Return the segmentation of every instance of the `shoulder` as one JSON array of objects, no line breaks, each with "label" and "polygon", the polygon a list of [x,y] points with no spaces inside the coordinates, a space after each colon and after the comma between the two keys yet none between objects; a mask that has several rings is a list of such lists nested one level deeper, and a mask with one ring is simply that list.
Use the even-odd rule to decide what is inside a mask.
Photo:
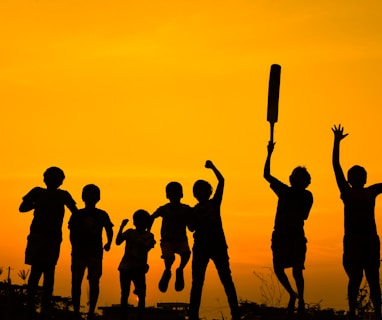
[{"label": "shoulder", "polygon": [[46,192],[47,189],[45,188],[39,187],[35,187],[31,189],[29,193],[33,193]]},{"label": "shoulder", "polygon": [[125,238],[130,238],[135,236],[136,234],[136,230],[132,228],[130,228],[128,229],[122,233],[122,236]]},{"label": "shoulder", "polygon": [[278,179],[273,177],[273,178],[270,184],[271,188],[283,188],[287,189],[292,188]]},{"label": "shoulder", "polygon": [[304,195],[305,201],[306,204],[311,206],[313,203],[313,195],[311,191],[305,189],[304,191]]},{"label": "shoulder", "polygon": [[277,195],[284,194],[292,190],[292,188],[286,184],[275,178],[274,179],[270,184],[270,187]]},{"label": "shoulder", "polygon": [[153,215],[158,217],[159,216],[163,216],[163,215],[169,208],[169,203],[166,204],[161,206],[157,208],[153,214]]},{"label": "shoulder", "polygon": [[97,208],[96,207],[96,212],[97,216],[101,218],[104,222],[109,223],[111,223],[112,225],[109,214],[105,211],[101,209]]},{"label": "shoulder", "polygon": [[26,197],[32,197],[37,196],[47,191],[45,190],[47,189],[40,187],[35,187],[31,189],[25,196]]},{"label": "shoulder", "polygon": [[68,191],[60,189],[57,189],[58,194],[61,194],[59,195],[65,199],[65,201],[75,202],[74,201],[71,195]]},{"label": "shoulder", "polygon": [[101,209],[97,208],[95,208],[95,212],[100,216],[107,217],[109,217],[108,213],[105,211]]},{"label": "shoulder", "polygon": [[306,197],[312,199],[313,199],[313,195],[312,192],[306,189],[304,191]]}]

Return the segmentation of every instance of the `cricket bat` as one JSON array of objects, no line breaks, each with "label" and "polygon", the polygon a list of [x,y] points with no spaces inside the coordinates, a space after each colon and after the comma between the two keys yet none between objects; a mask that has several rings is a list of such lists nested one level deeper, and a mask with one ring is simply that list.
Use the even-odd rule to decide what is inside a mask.
[{"label": "cricket bat", "polygon": [[273,142],[274,140],[274,125],[278,119],[278,114],[279,94],[280,84],[281,66],[277,64],[272,64],[271,67],[270,72],[268,92],[268,103],[267,116],[267,120],[270,124],[270,141]]}]

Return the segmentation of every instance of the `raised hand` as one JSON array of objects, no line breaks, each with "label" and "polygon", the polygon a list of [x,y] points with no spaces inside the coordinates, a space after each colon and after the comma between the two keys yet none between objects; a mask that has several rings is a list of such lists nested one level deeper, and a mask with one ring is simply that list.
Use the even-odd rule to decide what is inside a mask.
[{"label": "raised hand", "polygon": [[338,126],[334,125],[334,128],[333,126],[332,130],[334,134],[334,138],[336,142],[339,142],[347,136],[349,134],[344,134],[344,127],[339,124]]},{"label": "raised hand", "polygon": [[110,250],[111,244],[110,243],[106,243],[104,246],[104,250],[108,252]]},{"label": "raised hand", "polygon": [[122,229],[125,225],[126,227],[127,222],[128,224],[129,219],[124,219],[125,220],[122,220],[121,227]]},{"label": "raised hand", "polygon": [[213,168],[214,166],[212,162],[213,161],[207,160],[205,164],[205,167],[208,168]]}]

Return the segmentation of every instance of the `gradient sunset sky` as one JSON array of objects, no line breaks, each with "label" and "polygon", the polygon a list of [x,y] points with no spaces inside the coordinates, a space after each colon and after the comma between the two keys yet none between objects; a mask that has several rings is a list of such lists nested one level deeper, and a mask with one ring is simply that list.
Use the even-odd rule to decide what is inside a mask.
[{"label": "gradient sunset sky", "polygon": [[[276,146],[272,161],[272,174],[286,183],[292,169],[298,165],[306,166],[311,174],[314,203],[305,228],[308,244],[305,275],[307,304],[321,301],[321,307],[347,309],[346,291],[347,279],[342,267],[343,210],[331,165],[332,125],[341,123],[349,135],[342,143],[341,162],[345,171],[354,164],[364,165],[368,172],[368,184],[382,182],[381,122],[382,26],[382,2],[378,0],[363,1],[241,0],[212,1],[51,0],[0,0],[0,74],[1,134],[0,185],[2,221],[0,225],[0,266],[4,267],[0,280],[4,279],[9,265],[13,283],[22,283],[16,272],[29,267],[23,264],[26,240],[33,213],[20,214],[18,210],[22,196],[35,186],[43,186],[42,175],[48,166],[60,166],[67,175],[62,188],[69,191],[82,208],[81,191],[84,184],[95,183],[102,189],[99,207],[108,212],[117,230],[123,218],[131,218],[134,211],[142,207],[150,212],[166,202],[164,188],[169,181],[179,181],[184,187],[184,203],[195,205],[191,187],[196,179],[206,179],[216,186],[213,173],[203,167],[205,160],[211,159],[225,176],[226,182],[222,213],[234,279],[240,299],[262,302],[259,282],[253,272],[266,272],[271,265],[270,239],[272,231],[277,199],[262,176],[270,125],[265,121],[270,64],[276,63],[282,65],[279,119],[275,129]],[[160,221],[156,221],[153,230],[158,244],[149,254],[147,305],[169,301],[188,302],[191,279],[190,263],[186,269],[186,289],[176,294],[171,281],[168,293],[161,294],[156,287],[164,267],[160,257]],[[114,244],[110,252],[105,254],[99,306],[119,303],[118,265],[124,250]],[[208,269],[200,315],[211,319],[227,311],[227,302],[212,262]],[[55,295],[70,296],[70,246],[67,229],[68,211],[63,225],[64,239],[56,273]],[[376,206],[377,227],[382,230],[382,204],[380,199]]]}]

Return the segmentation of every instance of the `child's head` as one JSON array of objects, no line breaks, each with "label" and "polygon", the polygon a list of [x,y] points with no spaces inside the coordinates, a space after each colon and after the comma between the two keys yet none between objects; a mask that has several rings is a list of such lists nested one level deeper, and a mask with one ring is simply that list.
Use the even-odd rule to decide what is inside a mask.
[{"label": "child's head", "polygon": [[135,226],[138,230],[146,230],[150,225],[150,221],[151,217],[149,213],[147,211],[140,209],[141,210],[137,210],[133,215],[133,222]]},{"label": "child's head", "polygon": [[183,193],[182,186],[180,183],[176,182],[171,182],[167,184],[166,189],[166,197],[171,201],[178,201],[183,197]]},{"label": "child's head", "polygon": [[303,189],[307,188],[311,182],[311,177],[306,168],[305,167],[297,166],[292,172],[292,173],[289,178],[291,186],[296,188]]},{"label": "child's head", "polygon": [[212,187],[209,182],[208,182],[204,180],[198,180],[194,183],[193,190],[193,194],[196,199],[200,202],[202,202],[208,200],[212,194]]},{"label": "child's head", "polygon": [[82,199],[85,203],[87,205],[95,205],[100,199],[100,191],[99,187],[93,184],[89,184],[85,186],[82,191]]},{"label": "child's head", "polygon": [[43,175],[45,184],[49,188],[57,189],[62,184],[65,177],[63,170],[57,167],[50,167],[45,171]]},{"label": "child's head", "polygon": [[362,188],[366,183],[367,178],[367,174],[366,170],[362,166],[356,165],[354,166],[348,170],[348,181],[350,185],[354,188]]}]

